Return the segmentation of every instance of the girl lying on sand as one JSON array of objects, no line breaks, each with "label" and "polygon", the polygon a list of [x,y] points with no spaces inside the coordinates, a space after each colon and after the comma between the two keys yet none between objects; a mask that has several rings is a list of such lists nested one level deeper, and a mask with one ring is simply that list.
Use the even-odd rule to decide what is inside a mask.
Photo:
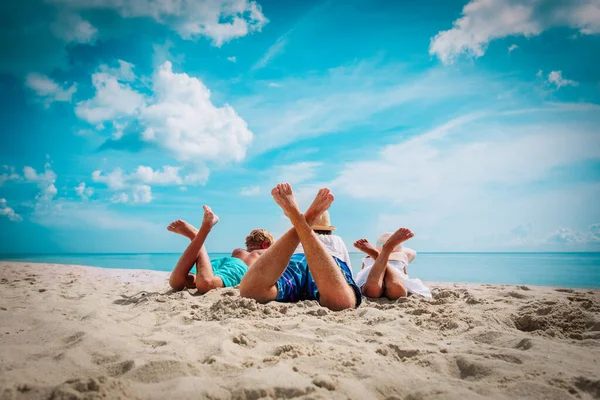
[{"label": "girl lying on sand", "polygon": [[411,249],[402,247],[402,243],[415,235],[407,228],[401,228],[394,233],[384,233],[378,239],[375,248],[365,239],[359,239],[353,245],[367,255],[363,260],[362,270],[357,273],[355,281],[364,295],[372,298],[386,297],[393,300],[413,294],[417,294],[431,298],[432,296],[428,288],[418,279],[410,279],[406,270],[406,266],[413,261],[417,253]]}]

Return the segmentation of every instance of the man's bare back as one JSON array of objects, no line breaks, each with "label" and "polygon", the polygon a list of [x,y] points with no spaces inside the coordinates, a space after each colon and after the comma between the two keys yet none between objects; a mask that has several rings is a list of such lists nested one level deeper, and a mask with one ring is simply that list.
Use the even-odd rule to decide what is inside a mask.
[{"label": "man's bare back", "polygon": [[261,249],[249,251],[244,249],[238,248],[233,251],[231,255],[233,257],[238,258],[245,262],[248,267],[249,267],[264,253],[266,249]]}]

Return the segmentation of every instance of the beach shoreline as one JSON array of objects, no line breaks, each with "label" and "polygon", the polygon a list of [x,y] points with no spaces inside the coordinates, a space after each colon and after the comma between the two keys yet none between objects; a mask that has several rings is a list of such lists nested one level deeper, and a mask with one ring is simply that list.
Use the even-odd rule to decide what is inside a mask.
[{"label": "beach shoreline", "polygon": [[155,399],[168,398],[258,399],[263,398],[443,399],[462,398],[600,398],[600,290],[529,286],[425,282],[434,292],[433,300],[414,297],[397,301],[367,300],[357,309],[334,313],[313,302],[258,304],[252,300],[240,298],[237,288],[220,289],[201,296],[192,291],[172,292],[167,284],[168,272],[29,263],[0,261],[0,399],[89,398]]}]

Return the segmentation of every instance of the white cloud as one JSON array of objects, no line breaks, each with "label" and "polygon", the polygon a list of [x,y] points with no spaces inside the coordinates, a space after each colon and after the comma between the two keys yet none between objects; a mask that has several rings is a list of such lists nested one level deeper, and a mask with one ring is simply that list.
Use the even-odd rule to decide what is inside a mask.
[{"label": "white cloud", "polygon": [[57,189],[54,184],[56,181],[57,176],[51,168],[51,164],[47,163],[44,166],[44,172],[38,174],[36,170],[29,166],[24,166],[24,176],[26,181],[37,183],[38,188],[40,189],[40,193],[36,197],[36,206],[45,206],[57,195]]},{"label": "white cloud", "polygon": [[74,13],[66,12],[59,13],[59,15],[57,20],[51,24],[51,29],[54,35],[64,40],[68,43],[72,42],[79,43],[86,43],[93,42],[98,30],[87,21],[82,19],[80,16]]},{"label": "white cloud", "polygon": [[560,71],[552,71],[548,74],[548,78],[547,80],[548,84],[554,84],[558,90],[559,88],[566,86],[577,86],[578,82],[571,80],[562,78],[562,72]]},{"label": "white cloud", "polygon": [[271,83],[268,83],[268,87],[281,87],[281,85],[277,83],[273,82],[269,82]]},{"label": "white cloud", "polygon": [[116,194],[111,198],[111,202],[115,203],[132,204],[141,204],[150,203],[153,199],[151,187],[147,185],[138,185],[133,187],[130,195],[126,193],[122,193]]},{"label": "white cloud", "polygon": [[0,216],[2,216],[6,217],[11,221],[16,222],[20,222],[23,220],[21,216],[15,213],[15,212],[12,208],[7,205],[7,203],[6,199],[2,198],[0,198]]},{"label": "white cloud", "polygon": [[31,73],[27,75],[25,83],[27,87],[34,91],[36,95],[40,97],[44,100],[44,104],[48,107],[53,101],[70,102],[74,93],[77,91],[76,83],[67,88],[61,86],[48,77],[44,75],[36,73]]},{"label": "white cloud", "polygon": [[106,73],[116,78],[120,81],[131,81],[135,80],[136,76],[133,71],[134,65],[128,62],[119,59],[117,62],[119,67],[113,68],[106,65],[101,65],[98,71]]},{"label": "white cloud", "polygon": [[518,48],[519,46],[515,44],[511,44],[513,45],[509,46],[508,51],[508,53],[510,53]]},{"label": "white cloud", "polygon": [[405,113],[395,115],[391,118],[386,118],[383,113],[400,106],[404,109],[410,105],[413,110],[421,106],[431,107],[433,103],[451,99],[456,104],[457,95],[461,98],[484,96],[490,91],[498,90],[498,83],[477,74],[458,75],[449,68],[434,68],[418,75],[407,73],[406,66],[390,63],[384,65],[376,60],[369,60],[328,70],[319,75],[311,74],[304,79],[288,78],[279,82],[287,90],[269,90],[257,95],[239,99],[235,104],[236,109],[257,135],[258,139],[251,149],[254,154],[290,144],[296,141],[330,133],[338,133],[361,126],[370,126],[381,129],[380,123],[394,126],[404,123]]},{"label": "white cloud", "polygon": [[484,185],[513,185],[536,181],[543,178],[555,168],[586,160],[600,159],[600,155],[596,150],[600,144],[600,139],[595,128],[589,125],[540,123],[535,124],[513,125],[490,114],[471,114],[450,121],[424,134],[402,142],[386,146],[378,155],[374,155],[370,160],[348,163],[335,181],[335,186],[349,195],[359,198],[384,199],[399,203],[432,200],[442,192],[446,197],[451,193],[464,197],[480,191]]},{"label": "white cloud", "polygon": [[265,53],[254,65],[251,69],[261,69],[265,67],[275,58],[279,55],[284,52],[285,48],[288,43],[288,38],[289,34],[293,32],[293,29],[278,38],[269,48]]},{"label": "white cloud", "polygon": [[260,187],[258,186],[253,186],[249,187],[245,187],[241,189],[240,194],[240,195],[245,197],[256,196],[260,194]]},{"label": "white cloud", "polygon": [[299,162],[299,163],[275,167],[276,175],[273,183],[286,182],[293,185],[303,183],[311,180],[318,176],[318,171],[322,164],[321,162]]},{"label": "white cloud", "polygon": [[5,182],[12,181],[17,181],[21,179],[20,175],[16,173],[14,167],[10,167],[6,165],[3,166],[4,171],[0,175],[0,186],[3,186]]},{"label": "white cloud", "polygon": [[111,198],[111,202],[116,203],[128,203],[129,199],[129,195],[125,193],[120,193],[115,195]]},{"label": "white cloud", "polygon": [[85,182],[81,182],[79,185],[74,188],[75,191],[78,196],[83,200],[88,200],[89,198],[93,193],[93,188],[89,187],[86,187],[86,186]]},{"label": "white cloud", "polygon": [[[153,95],[147,98],[127,85],[119,82],[116,76],[108,72],[96,72],[92,77],[96,92],[94,98],[78,103],[75,114],[91,123],[99,123],[124,117],[135,119],[141,128],[141,139],[152,142],[171,153],[177,160],[193,164],[200,170],[207,161],[223,163],[243,160],[246,154],[246,150],[252,142],[253,136],[246,123],[228,103],[219,108],[211,102],[209,89],[198,79],[183,73],[173,73],[171,62],[166,62],[155,71],[152,80]],[[123,65],[129,72],[131,64],[121,64],[119,75],[123,75]],[[118,139],[122,136],[122,130],[117,129],[113,138]],[[197,176],[197,180],[203,180],[203,176]],[[122,126],[113,121],[116,127]]]},{"label": "white cloud", "polygon": [[583,34],[592,34],[600,32],[600,3],[596,0],[581,0],[572,2],[524,0],[473,0],[463,7],[463,16],[455,20],[451,29],[439,32],[431,41],[429,51],[431,55],[435,55],[445,64],[451,63],[459,56],[463,54],[477,58],[484,54],[490,41],[511,36],[522,36],[529,37],[538,35],[548,29],[558,26],[567,26],[578,30]]},{"label": "white cloud", "polygon": [[543,70],[539,69],[537,73],[536,72],[536,77],[540,78],[543,77]]},{"label": "white cloud", "polygon": [[114,195],[111,199],[112,202],[138,204],[148,203],[152,201],[151,185],[166,186],[172,186],[185,184],[192,185],[205,184],[208,175],[199,172],[181,176],[179,167],[163,166],[162,170],[154,170],[150,167],[146,166],[139,166],[136,170],[129,174],[125,173],[120,168],[116,168],[111,172],[103,175],[101,170],[97,170],[92,173],[92,181],[105,184],[112,191],[130,191],[129,194],[122,192]]},{"label": "white cloud", "polygon": [[227,57],[227,60],[233,63],[236,63],[237,61],[236,57],[234,56],[230,56],[232,57]]},{"label": "white cloud", "polygon": [[563,228],[559,228],[548,236],[547,240],[549,243],[560,244],[564,244],[585,243],[586,239],[583,235],[569,228]]},{"label": "white cloud", "polygon": [[244,159],[247,148],[252,141],[253,135],[245,122],[230,105],[226,104],[222,107],[217,107],[210,101],[210,92],[199,79],[191,77],[184,73],[173,73],[171,63],[165,62],[155,73],[153,79],[154,95],[151,104],[143,109],[139,120],[147,127],[144,135],[145,139],[156,143],[168,151],[178,160],[200,164],[205,161],[217,161],[221,162],[240,161]]},{"label": "white cloud", "polygon": [[116,77],[106,72],[99,72],[92,75],[92,82],[96,90],[95,96],[91,99],[79,102],[75,108],[75,112],[78,117],[87,121],[93,124],[97,124],[106,121],[137,114],[144,103],[144,96],[132,89],[129,85],[120,83]]},{"label": "white cloud", "polygon": [[211,39],[214,45],[219,46],[233,39],[245,36],[250,33],[261,30],[268,21],[262,12],[260,7],[256,2],[247,0],[163,0],[159,1],[149,0],[51,0],[52,2],[74,10],[81,9],[111,9],[116,11],[124,18],[149,17],[159,23],[168,25],[186,39],[195,39],[202,35]]},{"label": "white cloud", "polygon": [[102,171],[97,170],[92,173],[92,179],[94,182],[103,183],[107,185],[111,190],[120,190],[126,188],[126,177],[123,172],[120,168],[117,168],[107,175],[102,175]]}]

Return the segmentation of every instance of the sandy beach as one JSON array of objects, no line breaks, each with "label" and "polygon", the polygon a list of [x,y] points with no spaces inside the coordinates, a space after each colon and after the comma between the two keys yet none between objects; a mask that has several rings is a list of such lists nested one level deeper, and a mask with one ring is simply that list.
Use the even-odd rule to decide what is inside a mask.
[{"label": "sandy beach", "polygon": [[400,301],[365,300],[359,309],[333,313],[313,302],[258,304],[254,301],[240,298],[237,289],[219,289],[201,297],[193,291],[172,292],[167,284],[167,273],[138,270],[115,270],[90,267],[4,262],[0,264],[0,399],[201,399],[333,398],[338,399],[475,399],[480,398],[585,399],[600,398],[600,291],[527,286],[428,283],[434,294],[433,300],[413,297]]}]

